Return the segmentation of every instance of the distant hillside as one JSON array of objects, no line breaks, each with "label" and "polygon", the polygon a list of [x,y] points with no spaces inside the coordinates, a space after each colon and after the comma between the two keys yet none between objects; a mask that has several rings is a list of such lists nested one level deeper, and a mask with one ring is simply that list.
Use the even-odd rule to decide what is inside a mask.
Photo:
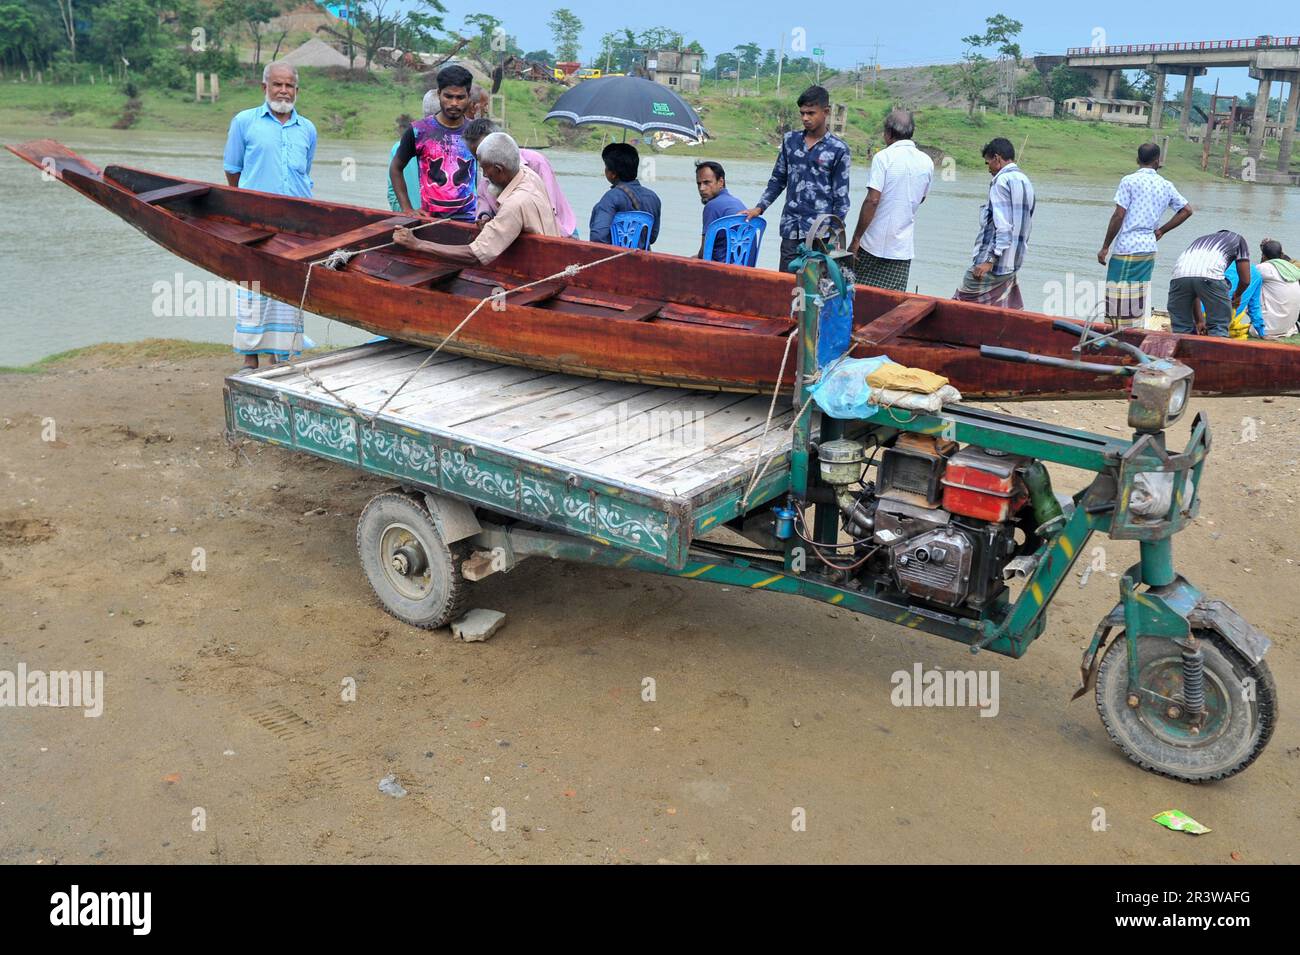
[{"label": "distant hillside", "polygon": [[[864,163],[882,144],[881,126],[886,112],[897,103],[917,110],[917,142],[940,158],[950,155],[958,168],[981,169],[980,147],[1000,135],[1012,140],[1029,170],[1093,178],[1110,177],[1132,166],[1137,146],[1153,137],[1152,130],[1070,120],[1005,116],[992,111],[970,118],[932,86],[931,67],[887,72],[880,86],[858,88],[840,76],[823,76],[835,99],[849,106],[847,140],[857,163]],[[423,93],[432,84],[432,75],[406,70],[374,72],[306,68],[301,71],[301,102],[304,113],[315,121],[324,138],[385,140],[395,135],[398,116],[418,114]],[[737,96],[734,83],[707,81],[699,94],[687,94],[713,138],[703,145],[674,147],[674,151],[700,156],[770,160],[783,132],[798,127],[797,94],[814,79],[807,75],[785,75],[779,95],[773,78],[761,79],[756,93],[750,80]],[[0,124],[24,129],[38,127],[57,136],[59,126],[108,128],[121,119],[126,101],[120,89],[106,84],[80,85],[5,81],[0,92]],[[142,86],[133,128],[181,132],[192,130],[220,134],[227,128],[231,111],[256,102],[262,94],[251,67],[243,77],[222,78],[220,103],[195,103],[191,93]],[[573,129],[544,122],[544,115],[565,88],[554,84],[507,80],[502,88],[507,126],[522,144],[594,150],[620,132],[608,127]],[[1217,178],[1213,172],[1200,172],[1201,145],[1184,141],[1170,123],[1163,133],[1170,136],[1167,166],[1171,174],[1186,180]],[[1265,162],[1276,156],[1276,143],[1269,144]]]}]

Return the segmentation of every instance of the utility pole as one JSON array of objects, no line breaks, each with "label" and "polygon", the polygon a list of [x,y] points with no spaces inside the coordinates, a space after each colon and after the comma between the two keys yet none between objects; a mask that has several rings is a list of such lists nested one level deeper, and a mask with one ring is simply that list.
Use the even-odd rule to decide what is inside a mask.
[{"label": "utility pole", "polygon": [[780,48],[778,58],[778,70],[776,82],[776,92],[779,96],[781,85],[782,71],[782,67],[784,56],[784,32],[782,32],[780,38]]}]

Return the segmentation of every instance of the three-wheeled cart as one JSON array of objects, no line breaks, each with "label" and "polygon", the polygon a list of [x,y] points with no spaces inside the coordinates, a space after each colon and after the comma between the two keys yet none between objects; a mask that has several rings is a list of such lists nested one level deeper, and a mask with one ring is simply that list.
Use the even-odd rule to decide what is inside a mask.
[{"label": "three-wheeled cart", "polygon": [[[536,555],[800,595],[1016,658],[1045,630],[1047,606],[1094,531],[1140,542],[1141,561],[1121,575],[1119,599],[1084,650],[1079,695],[1095,683],[1098,709],[1113,740],[1141,767],[1191,782],[1223,778],[1248,766],[1265,747],[1276,719],[1275,686],[1263,658],[1270,642],[1224,602],[1206,597],[1173,569],[1172,536],[1194,517],[1210,439],[1208,422],[1199,415],[1183,453],[1166,449],[1163,429],[1183,413],[1191,386],[1188,368],[1138,354],[1136,365],[1086,364],[1086,370],[1130,379],[1130,439],[1104,436],[954,403],[931,415],[878,405],[855,421],[817,414],[807,390],[847,346],[847,333],[832,327],[835,299],[847,289],[833,254],[810,253],[802,267],[794,399],[594,380],[555,370],[516,368],[386,340],[226,379],[227,432],[290,448],[390,478],[396,486],[367,503],[356,528],[360,562],[380,603],[394,616],[418,627],[440,628],[462,612],[471,583]],[[1045,462],[1093,471],[1093,483],[1069,499],[1053,492]],[[741,539],[711,533],[725,526]]]}]

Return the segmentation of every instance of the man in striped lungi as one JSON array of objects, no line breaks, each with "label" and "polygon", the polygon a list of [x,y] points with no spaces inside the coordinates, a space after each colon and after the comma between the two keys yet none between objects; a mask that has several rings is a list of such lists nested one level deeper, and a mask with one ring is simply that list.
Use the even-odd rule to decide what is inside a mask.
[{"label": "man in striped lungi", "polygon": [[1015,162],[1015,150],[1009,140],[999,137],[983,146],[982,155],[992,179],[986,203],[980,211],[980,231],[973,251],[972,262],[953,297],[958,300],[1016,309],[1024,307],[1017,276],[1026,254],[1036,202],[1033,185]]},{"label": "man in striped lungi", "polygon": [[[1189,218],[1193,209],[1172,184],[1157,173],[1161,160],[1161,149],[1156,143],[1146,143],[1138,149],[1139,169],[1121,180],[1114,198],[1115,208],[1110,219],[1104,243],[1097,256],[1099,263],[1107,265],[1106,292],[1106,316],[1112,327],[1130,327],[1143,325],[1152,308],[1151,289],[1157,240]],[[1159,223],[1167,209],[1175,213],[1162,227]]]},{"label": "man in striped lungi", "polygon": [[[293,66],[277,62],[266,65],[263,75],[264,104],[239,112],[231,121],[223,161],[227,180],[230,186],[311,199],[313,184],[309,174],[317,143],[316,127],[295,109],[299,75]],[[240,287],[233,348],[245,357],[245,367],[258,368],[259,355],[265,355],[269,364],[294,356],[303,350],[303,330],[300,310],[294,305],[282,303]]]}]

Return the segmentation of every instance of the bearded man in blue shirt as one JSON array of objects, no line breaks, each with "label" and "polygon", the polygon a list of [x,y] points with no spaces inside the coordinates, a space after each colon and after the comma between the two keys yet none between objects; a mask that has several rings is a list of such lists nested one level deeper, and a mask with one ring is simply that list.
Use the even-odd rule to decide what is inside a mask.
[{"label": "bearded man in blue shirt", "polygon": [[[309,199],[313,188],[310,172],[317,144],[317,130],[312,122],[295,111],[299,77],[294,66],[277,62],[266,65],[263,74],[264,103],[236,114],[230,125],[224,156],[224,169],[229,186]],[[258,368],[258,355],[266,355],[269,365],[303,351],[303,328],[298,308],[240,288],[233,349],[245,357],[245,367]]]}]

